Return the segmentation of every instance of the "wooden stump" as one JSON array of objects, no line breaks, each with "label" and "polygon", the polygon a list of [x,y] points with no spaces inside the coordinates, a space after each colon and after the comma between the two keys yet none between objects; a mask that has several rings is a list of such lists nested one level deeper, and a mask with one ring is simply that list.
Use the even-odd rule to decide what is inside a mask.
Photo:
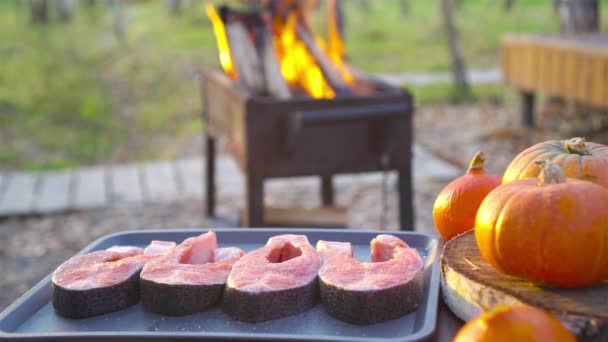
[{"label": "wooden stump", "polygon": [[522,279],[508,276],[500,273],[481,257],[473,231],[469,231],[458,236],[448,242],[443,250],[441,263],[442,269],[442,294],[445,302],[457,317],[467,321],[484,311],[500,303],[511,305],[521,303],[531,305],[542,308],[552,313],[570,330],[582,340],[593,340],[604,341],[608,339],[608,281],[596,286],[576,289],[565,289],[538,285]]}]

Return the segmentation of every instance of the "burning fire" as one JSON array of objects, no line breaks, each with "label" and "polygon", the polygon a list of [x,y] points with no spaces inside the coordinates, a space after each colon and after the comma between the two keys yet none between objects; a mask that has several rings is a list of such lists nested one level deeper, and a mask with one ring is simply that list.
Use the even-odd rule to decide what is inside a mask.
[{"label": "burning fire", "polygon": [[280,62],[282,74],[288,84],[302,87],[308,94],[315,98],[334,98],[335,94],[328,84],[315,60],[311,55],[303,42],[297,38],[296,31],[296,26],[298,18],[297,13],[291,13],[286,22],[282,21],[279,17],[275,18],[274,29],[279,34],[274,36],[274,42],[278,58]]},{"label": "burning fire", "polygon": [[[302,89],[311,96],[315,98],[334,98],[336,93],[327,80],[319,64],[304,41],[298,36],[298,29],[302,29],[303,15],[302,11],[293,10],[285,18],[275,14],[272,21],[272,39],[282,76],[289,87]],[[314,43],[316,43],[320,51],[325,54],[339,75],[346,84],[354,84],[354,78],[348,67],[344,62],[345,47],[338,28],[337,14],[335,10],[335,0],[327,0],[328,10],[328,35],[327,42],[312,32]],[[231,55],[229,41],[226,34],[225,24],[213,6],[209,2],[206,6],[206,12],[212,23],[217,42],[221,66],[228,76],[234,79],[238,79],[238,72],[235,68]]]},{"label": "burning fire", "polygon": [[224,71],[232,78],[237,78],[237,75],[234,69],[231,56],[228,42],[223,22],[212,4],[208,3],[205,6],[206,13],[210,20],[211,20],[214,32],[217,42],[219,53],[219,57],[220,63]]}]

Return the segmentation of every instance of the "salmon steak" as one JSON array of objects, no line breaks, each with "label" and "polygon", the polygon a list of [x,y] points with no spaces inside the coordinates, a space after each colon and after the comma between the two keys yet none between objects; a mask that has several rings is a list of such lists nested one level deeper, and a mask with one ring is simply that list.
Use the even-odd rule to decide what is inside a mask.
[{"label": "salmon steak", "polygon": [[318,241],[317,250],[321,257],[323,262],[319,275],[320,296],[323,307],[331,316],[348,323],[364,325],[386,321],[398,318],[414,310],[419,306],[423,296],[423,261],[416,249],[410,247],[403,241],[395,236],[383,234],[378,236],[371,241],[371,262],[360,262],[354,259],[351,243],[340,242]]},{"label": "salmon steak", "polygon": [[121,310],[135,304],[139,301],[139,275],[146,262],[150,261],[165,252],[176,243],[161,241],[154,241],[145,250],[131,246],[114,246],[106,250],[98,251],[72,257],[57,268],[52,277],[52,302],[56,312],[64,317],[73,318],[84,318]]},{"label": "salmon steak", "polygon": [[237,247],[218,248],[217,239],[215,232],[209,232],[199,236],[186,239],[164,256],[146,264],[140,275],[141,300],[144,307],[151,312],[171,316],[181,316],[204,311],[218,304],[221,300],[226,281],[233,265],[238,260],[246,253]]},{"label": "salmon steak", "polygon": [[249,322],[267,321],[301,313],[313,307],[318,301],[318,284],[317,277],[321,264],[321,260],[315,249],[304,235],[293,235],[288,234],[271,237],[265,246],[250,252],[241,258],[234,266],[228,278],[224,295],[223,310],[237,320]]}]

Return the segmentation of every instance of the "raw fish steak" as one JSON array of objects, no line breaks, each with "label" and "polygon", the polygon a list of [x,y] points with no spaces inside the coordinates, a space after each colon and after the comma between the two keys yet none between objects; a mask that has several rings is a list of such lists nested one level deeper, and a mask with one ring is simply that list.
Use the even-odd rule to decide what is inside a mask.
[{"label": "raw fish steak", "polygon": [[417,251],[395,236],[383,234],[378,236],[371,241],[371,262],[360,262],[353,258],[353,250],[350,243],[338,242],[318,241],[317,249],[323,261],[323,265],[319,273],[320,294],[322,303],[326,311],[332,316],[343,321],[355,324],[370,324],[394,319],[402,316],[416,309],[422,300],[423,292],[423,263],[422,259]]},{"label": "raw fish steak", "polygon": [[172,241],[166,241],[152,240],[150,244],[145,248],[143,254],[146,255],[156,255],[165,254],[170,251],[170,250],[176,246],[176,243]]},{"label": "raw fish steak", "polygon": [[234,263],[245,254],[241,249],[235,247],[223,248],[217,248],[217,238],[215,232],[209,232],[196,237],[189,238],[173,249],[165,256],[147,264],[141,273],[140,278],[142,303],[147,310],[160,314],[174,316],[186,315],[206,310],[217,304],[221,299],[227,278]]},{"label": "raw fish steak", "polygon": [[224,297],[223,310],[240,321],[255,322],[276,319],[300,313],[313,307],[318,302],[318,285],[317,276],[321,263],[319,255],[304,235],[291,235],[287,234],[271,237],[265,246],[249,253],[242,257],[234,266],[228,278]]},{"label": "raw fish steak", "polygon": [[[139,301],[139,274],[145,263],[156,258],[166,252],[168,248],[159,248],[146,254],[141,248],[130,246],[114,246],[106,250],[98,251],[72,257],[57,268],[52,277],[52,301],[56,312],[63,316],[71,318],[83,318],[121,310]],[[160,241],[165,247],[176,243]],[[160,242],[152,242],[152,246]],[[146,251],[151,247],[147,246]]]}]

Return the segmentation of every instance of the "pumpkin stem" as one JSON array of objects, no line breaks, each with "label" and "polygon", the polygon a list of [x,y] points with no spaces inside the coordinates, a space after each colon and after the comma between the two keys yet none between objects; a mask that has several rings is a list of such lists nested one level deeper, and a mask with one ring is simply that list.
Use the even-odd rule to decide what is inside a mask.
[{"label": "pumpkin stem", "polygon": [[535,163],[541,167],[541,170],[539,176],[539,181],[540,179],[539,185],[542,186],[552,184],[557,184],[562,183],[566,181],[566,177],[562,169],[558,165],[554,163],[549,160],[537,160]]},{"label": "pumpkin stem", "polygon": [[579,137],[575,137],[564,141],[564,148],[569,152],[573,154],[585,155],[589,155],[591,154],[586,148],[586,139],[584,138]]},{"label": "pumpkin stem", "polygon": [[484,153],[482,151],[478,151],[472,159],[470,163],[468,171],[477,170],[483,170],[484,168],[486,158]]},{"label": "pumpkin stem", "polygon": [[504,312],[506,312],[510,310],[512,308],[505,304],[498,304],[486,311],[487,319],[491,319]]}]

